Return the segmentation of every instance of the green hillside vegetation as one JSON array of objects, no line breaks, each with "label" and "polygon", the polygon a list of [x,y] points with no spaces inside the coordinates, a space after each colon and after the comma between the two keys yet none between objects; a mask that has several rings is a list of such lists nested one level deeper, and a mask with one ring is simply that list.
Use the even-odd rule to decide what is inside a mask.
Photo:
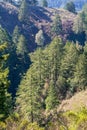
[{"label": "green hillside vegetation", "polygon": [[[13,128],[16,130],[17,129],[21,130],[23,128],[26,130],[33,128],[36,130],[39,129],[46,129],[44,128],[51,129],[55,129],[57,128],[61,130],[66,128],[70,130],[76,130],[80,128],[82,129],[87,126],[86,125],[87,118],[86,117],[87,115],[86,108],[81,108],[81,110],[75,111],[74,110],[62,113],[61,114],[62,108],[61,111],[57,111],[58,107],[61,103],[61,99],[69,98],[70,97],[75,93],[79,91],[87,89],[86,88],[86,82],[83,82],[83,76],[79,81],[82,81],[77,83],[78,79],[79,78],[75,77],[77,72],[78,72],[77,68],[78,64],[79,64],[79,68],[78,69],[80,68],[80,66],[84,66],[82,70],[79,70],[79,72],[83,75],[85,75],[86,73],[86,69],[84,74],[85,65],[87,64],[85,59],[85,62],[81,62],[84,64],[80,64],[79,63],[80,58],[81,57],[87,58],[86,57],[86,44],[82,50],[78,48],[75,44],[67,42],[66,45],[63,44],[60,38],[56,37],[52,42],[52,43],[45,48],[38,48],[34,53],[30,54],[32,64],[31,66],[25,75],[22,79],[17,92],[16,99],[16,109],[14,110],[14,114],[13,114],[5,120],[5,123],[3,122],[0,123],[0,127],[9,130]],[[84,87],[80,89],[80,85]],[[55,123],[54,124],[51,122],[55,121]],[[74,124],[77,120],[76,125],[74,125]],[[41,128],[37,125],[40,125]],[[73,82],[73,87],[72,85]],[[84,127],[83,125],[84,122]]]},{"label": "green hillside vegetation", "polygon": [[[87,102],[86,104],[87,96],[87,25],[87,8],[86,4],[80,13],[76,14],[75,7],[72,12],[68,7],[67,11],[63,9],[53,9],[47,8],[47,1],[42,1],[46,3],[46,8],[40,7],[37,6],[37,0],[24,0],[20,1],[21,5],[15,8],[20,11],[16,12],[17,20],[18,24],[15,24],[14,28],[12,32],[6,31],[6,27],[9,29],[7,25],[9,22],[5,25],[5,24],[1,16],[0,23],[0,84],[0,130],[87,130]],[[4,2],[3,6],[1,1],[0,9],[4,6],[7,7],[4,11],[0,10],[3,15],[7,8],[7,12],[9,11],[9,15],[5,13],[6,17],[11,15],[15,13],[14,9],[10,8],[10,11],[8,6],[15,7],[12,5]],[[40,16],[44,10],[43,16]],[[6,1],[12,3],[14,1]],[[32,50],[33,44],[34,45],[33,52]],[[32,30],[31,24],[34,28]],[[49,41],[48,35],[51,39]],[[32,43],[28,42],[32,40]],[[13,19],[15,16],[14,14]],[[67,14],[67,16],[64,15]]]}]

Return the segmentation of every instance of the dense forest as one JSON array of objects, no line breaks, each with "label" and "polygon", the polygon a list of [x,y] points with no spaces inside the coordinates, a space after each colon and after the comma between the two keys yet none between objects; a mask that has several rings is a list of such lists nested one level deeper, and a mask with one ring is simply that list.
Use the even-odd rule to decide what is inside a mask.
[{"label": "dense forest", "polygon": [[86,130],[87,128],[87,91],[87,6],[80,3],[83,7],[79,13],[76,8],[76,4],[70,1],[65,4],[63,9],[48,8],[49,4],[48,0],[42,0],[40,4],[38,0],[17,0],[19,1],[11,0],[2,0],[0,3],[0,130]]}]

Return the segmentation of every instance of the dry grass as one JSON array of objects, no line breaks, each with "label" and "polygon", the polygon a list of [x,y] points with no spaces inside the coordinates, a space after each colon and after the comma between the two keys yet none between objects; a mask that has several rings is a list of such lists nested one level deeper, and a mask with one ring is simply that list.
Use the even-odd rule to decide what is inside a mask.
[{"label": "dry grass", "polygon": [[73,110],[78,111],[78,109],[82,109],[80,108],[85,107],[87,108],[87,90],[85,91],[84,91],[77,93],[70,99],[62,101],[61,105],[59,106],[58,111],[64,111],[64,112],[69,110]]}]

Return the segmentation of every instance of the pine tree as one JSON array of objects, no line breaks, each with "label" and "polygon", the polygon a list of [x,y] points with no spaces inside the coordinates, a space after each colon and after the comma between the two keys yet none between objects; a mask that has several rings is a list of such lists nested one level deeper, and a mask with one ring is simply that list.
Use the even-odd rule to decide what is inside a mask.
[{"label": "pine tree", "polygon": [[42,6],[44,7],[48,7],[48,3],[47,0],[42,0]]},{"label": "pine tree", "polygon": [[77,91],[82,91],[80,90],[86,89],[87,85],[87,68],[86,70],[87,66],[87,44],[85,44],[84,49],[84,53],[79,56],[79,59],[76,65],[76,69],[74,75],[74,79],[72,80],[72,84],[75,88]]},{"label": "pine tree", "polygon": [[[55,38],[55,39],[44,51],[43,49],[39,47],[35,52],[30,54],[32,64],[27,72],[27,73],[23,79],[22,80],[19,87],[17,94],[17,104],[19,107],[19,111],[24,113],[25,116],[30,119],[31,122],[39,120],[43,114],[42,113],[45,108],[45,100],[47,96],[47,93],[44,97],[43,91],[46,92],[48,91],[44,88],[45,83],[47,80],[52,81],[53,88],[56,92],[57,85],[56,87],[56,82],[58,78],[59,75],[60,61],[62,53],[63,46],[62,42],[60,38]],[[54,91],[53,90],[55,96],[57,96]],[[39,119],[38,117],[39,115]],[[44,91],[45,90],[47,91]]]},{"label": "pine tree", "polygon": [[46,99],[46,108],[47,110],[51,110],[57,107],[59,103],[59,102],[56,91],[55,87],[53,82],[51,81],[48,92],[48,95]]},{"label": "pine tree", "polygon": [[72,84],[78,92],[79,91],[86,89],[87,85],[87,70],[86,69],[87,65],[86,61],[87,63],[87,59],[86,59],[84,54],[82,54],[81,56],[80,54],[79,60],[76,66],[76,72],[74,74],[74,78],[72,82]]},{"label": "pine tree", "polygon": [[65,7],[65,9],[73,13],[76,13],[75,6],[75,4],[71,1],[67,3]]},{"label": "pine tree", "polygon": [[80,12],[80,17],[83,23],[83,31],[84,29],[86,36],[86,40],[87,38],[87,6],[86,4],[83,8],[81,14]]},{"label": "pine tree", "polygon": [[84,25],[82,20],[80,16],[81,15],[78,15],[74,22],[73,27],[73,29],[76,34],[81,33],[84,31]]},{"label": "pine tree", "polygon": [[19,89],[17,93],[18,96],[17,97],[16,103],[18,107],[19,105],[20,112],[22,112],[26,118],[28,118],[30,122],[34,122],[39,120],[40,112],[41,110],[40,109],[41,105],[40,100],[40,86],[38,84],[37,76],[36,71],[34,67],[33,68],[31,67],[29,71],[27,73],[23,79],[20,84]]},{"label": "pine tree", "polygon": [[2,43],[7,42],[9,44],[11,42],[11,38],[10,37],[6,31],[6,30],[1,27],[3,26],[0,26],[0,44],[4,44]]},{"label": "pine tree", "polygon": [[52,28],[52,32],[56,34],[56,35],[60,35],[62,32],[62,22],[60,16],[57,14],[56,13],[54,20],[53,21]]},{"label": "pine tree", "polygon": [[54,82],[55,85],[57,80],[58,79],[60,67],[61,61],[63,50],[63,44],[60,38],[58,37],[54,38],[54,39],[49,47],[48,51],[48,55],[50,64],[50,77]]},{"label": "pine tree", "polygon": [[22,35],[21,34],[18,40],[16,51],[18,55],[20,55],[24,56],[27,52],[26,40],[24,36]]},{"label": "pine tree", "polygon": [[[71,86],[71,79],[73,79],[75,70],[75,66],[78,60],[78,57],[79,53],[77,49],[76,50],[76,45],[73,43],[67,43],[65,46],[65,51],[63,59],[61,61],[60,74],[60,78],[62,75],[62,78],[64,81],[65,86],[64,91],[65,94],[67,94],[69,91],[70,95],[68,95],[67,96],[68,96],[72,95],[72,94],[74,91],[74,90]],[[62,96],[66,96],[67,95],[65,95]]]},{"label": "pine tree", "polygon": [[22,80],[19,87],[17,94],[18,95],[17,100],[17,104],[20,108],[20,111],[23,112],[26,117],[27,118],[32,122],[34,122],[40,120],[41,116],[40,117],[41,113],[42,109],[41,110],[42,106],[42,91],[44,84],[44,78],[45,80],[44,75],[44,56],[43,52],[41,48],[38,48],[36,52],[35,52],[30,55],[32,64],[27,72],[25,76]]},{"label": "pine tree", "polygon": [[12,39],[15,44],[16,47],[17,45],[20,34],[20,31],[18,26],[16,25],[13,31],[12,38]]},{"label": "pine tree", "polygon": [[28,11],[29,6],[26,0],[23,0],[20,7],[18,17],[21,22],[27,21],[26,20],[27,17]]},{"label": "pine tree", "polygon": [[8,92],[9,83],[10,83],[8,79],[8,75],[9,71],[8,68],[5,67],[5,62],[7,61],[8,55],[9,54],[3,54],[3,52],[6,48],[6,44],[2,44],[4,45],[0,45],[0,120],[2,120],[7,117],[10,112],[11,108],[11,97],[9,93]]}]

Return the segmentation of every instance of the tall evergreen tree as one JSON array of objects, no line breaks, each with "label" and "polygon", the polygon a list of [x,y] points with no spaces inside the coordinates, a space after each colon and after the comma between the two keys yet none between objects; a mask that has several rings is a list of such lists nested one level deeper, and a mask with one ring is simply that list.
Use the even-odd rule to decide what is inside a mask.
[{"label": "tall evergreen tree", "polygon": [[[71,95],[72,94],[74,90],[73,89],[71,86],[71,79],[74,77],[75,67],[76,64],[78,59],[78,53],[79,55],[77,48],[76,50],[76,45],[74,43],[70,44],[72,43],[67,43],[65,46],[65,51],[63,59],[61,60],[60,75],[61,77],[62,75],[62,80],[63,78],[65,86],[64,90],[63,90],[61,91],[64,97],[65,95],[66,97],[66,95],[69,91]],[[62,85],[64,86],[63,83]],[[62,90],[62,87],[61,88]],[[64,94],[63,92],[64,91]]]},{"label": "tall evergreen tree", "polygon": [[74,22],[73,27],[73,29],[76,34],[81,33],[84,31],[84,25],[82,20],[80,16],[81,15],[78,15]]},{"label": "tall evergreen tree", "polygon": [[87,63],[86,64],[87,60],[84,54],[82,54],[81,56],[80,54],[79,60],[76,66],[76,71],[74,75],[74,80],[72,82],[73,87],[74,86],[77,91],[80,91],[86,89],[87,85],[87,69],[86,71]]},{"label": "tall evergreen tree", "polygon": [[0,24],[0,44],[4,44],[2,43],[7,42],[9,44],[11,42],[11,38],[10,37],[6,31],[5,28],[4,30]]},{"label": "tall evergreen tree", "polygon": [[44,7],[48,7],[48,3],[47,0],[42,0],[42,6]]},{"label": "tall evergreen tree", "polygon": [[80,91],[87,88],[87,68],[86,70],[87,66],[87,42],[84,47],[84,53],[80,55],[79,59],[76,65],[76,69],[74,75],[74,79],[72,81],[72,85],[77,88],[75,89],[78,91]]},{"label": "tall evergreen tree", "polygon": [[74,13],[76,13],[75,4],[71,1],[67,3],[65,7],[65,9],[66,9],[71,12]]},{"label": "tall evergreen tree", "polygon": [[57,107],[59,103],[57,94],[54,83],[51,81],[48,91],[48,95],[46,99],[46,108],[47,110],[51,110]]},{"label": "tall evergreen tree", "polygon": [[60,67],[61,61],[63,50],[63,44],[60,38],[57,37],[55,38],[54,39],[49,47],[48,53],[50,64],[51,69],[50,67],[51,74],[49,75],[52,77],[50,77],[54,82],[55,85],[57,80],[58,79]]},{"label": "tall evergreen tree", "polygon": [[4,67],[7,66],[5,64],[6,60],[7,62],[8,54],[3,54],[3,52],[6,48],[6,44],[2,44],[4,45],[0,45],[0,120],[2,120],[7,117],[10,112],[11,108],[11,102],[12,104],[11,100],[11,96],[8,92],[9,83],[10,83],[8,79],[8,72],[9,72],[8,68]]},{"label": "tall evergreen tree", "polygon": [[26,41],[25,37],[22,35],[21,34],[18,40],[16,51],[18,55],[20,55],[24,56],[27,52],[27,48]]},{"label": "tall evergreen tree", "polygon": [[26,0],[23,0],[20,7],[18,17],[21,22],[27,21],[26,20],[28,12],[29,5]]},{"label": "tall evergreen tree", "polygon": [[39,120],[40,116],[41,107],[40,94],[40,86],[38,84],[39,80],[37,80],[37,73],[34,67],[32,68],[31,66],[30,70],[29,70],[20,84],[19,89],[17,93],[18,96],[16,102],[17,106],[19,106],[20,113],[21,111],[27,119],[28,118],[30,121],[30,122],[34,122]]},{"label": "tall evergreen tree", "polygon": [[15,48],[17,45],[20,34],[20,31],[18,26],[16,25],[13,32],[12,37],[13,42],[15,43]]},{"label": "tall evergreen tree", "polygon": [[52,32],[56,34],[56,35],[60,35],[62,32],[62,22],[60,16],[57,14],[56,13],[54,20],[53,21],[52,28]]}]

